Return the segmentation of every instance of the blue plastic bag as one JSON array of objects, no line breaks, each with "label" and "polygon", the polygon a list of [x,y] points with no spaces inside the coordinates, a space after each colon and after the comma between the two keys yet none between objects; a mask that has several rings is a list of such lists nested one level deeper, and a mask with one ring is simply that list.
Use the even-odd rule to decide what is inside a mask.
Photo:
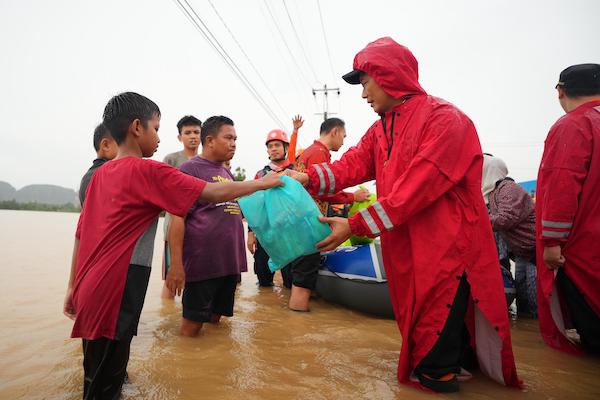
[{"label": "blue plastic bag", "polygon": [[269,268],[274,272],[301,256],[317,252],[315,245],[330,234],[331,230],[327,224],[319,222],[318,218],[321,214],[314,201],[298,181],[283,175],[284,186],[263,190],[242,198],[238,202],[247,221],[249,226],[257,237],[261,245],[270,257]]}]

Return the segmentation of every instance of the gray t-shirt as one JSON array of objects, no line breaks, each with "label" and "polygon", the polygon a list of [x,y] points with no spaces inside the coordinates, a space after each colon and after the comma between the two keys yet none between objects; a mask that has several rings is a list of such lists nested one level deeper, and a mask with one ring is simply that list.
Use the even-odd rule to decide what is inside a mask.
[{"label": "gray t-shirt", "polygon": [[132,264],[150,267],[152,266],[152,260],[153,256],[154,244],[158,221],[157,217],[152,223],[137,240],[130,262]]},{"label": "gray t-shirt", "polygon": [[168,154],[164,157],[163,162],[176,168],[180,168],[180,167],[184,162],[188,161],[188,159],[183,150],[181,151]]},{"label": "gray t-shirt", "polygon": [[[178,152],[174,152],[166,155],[163,160],[163,162],[174,167],[179,169],[182,164],[188,160],[188,159],[183,150]],[[164,240],[169,241],[167,236],[171,221],[171,217],[169,213],[165,213],[165,217],[163,226]]]}]

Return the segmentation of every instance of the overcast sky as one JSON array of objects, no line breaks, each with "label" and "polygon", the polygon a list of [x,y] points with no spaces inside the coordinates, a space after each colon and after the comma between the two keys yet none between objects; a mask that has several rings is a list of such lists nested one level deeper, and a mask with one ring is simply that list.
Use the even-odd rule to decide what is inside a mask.
[{"label": "overcast sky", "polygon": [[[187,0],[277,117],[269,116],[182,12],[176,2],[169,0],[36,1],[20,0],[0,0],[0,179],[18,188],[29,184],[46,183],[77,189],[81,177],[93,160],[92,133],[110,96],[123,91],[136,91],[154,100],[162,110],[159,151],[152,158],[161,161],[166,154],[180,149],[175,123],[185,114],[192,114],[203,120],[218,113],[234,119],[239,139],[233,166],[242,166],[251,175],[267,163],[264,139],[268,131],[279,126],[275,119],[285,122],[285,129],[290,132],[292,115],[299,113],[306,119],[299,141],[306,148],[318,135],[322,97],[314,98],[310,89],[324,85],[341,88],[341,95],[330,94],[330,109],[346,121],[348,136],[343,150],[356,143],[377,117],[360,96],[360,87],[346,85],[339,77],[351,69],[354,55],[369,42],[386,35],[411,49],[419,62],[421,85],[430,93],[457,104],[475,122],[484,150],[505,159],[511,175],[518,180],[535,179],[547,130],[562,113],[554,88],[560,71],[571,64],[600,61],[600,1],[418,1],[246,0],[211,0],[225,25],[207,0]],[[321,27],[318,4],[321,8],[325,31]],[[324,37],[329,45],[329,60]]]}]

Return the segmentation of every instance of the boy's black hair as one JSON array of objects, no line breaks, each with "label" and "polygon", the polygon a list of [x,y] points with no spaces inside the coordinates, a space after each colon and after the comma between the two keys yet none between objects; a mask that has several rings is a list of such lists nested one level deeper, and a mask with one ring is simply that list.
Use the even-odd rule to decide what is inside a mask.
[{"label": "boy's black hair", "polygon": [[320,129],[320,135],[323,135],[329,132],[334,128],[339,127],[343,128],[345,127],[345,123],[342,119],[333,117],[335,118],[329,118],[322,123]]},{"label": "boy's black hair", "polygon": [[223,125],[229,125],[234,126],[234,122],[230,118],[223,116],[212,116],[203,123],[201,127],[201,142],[203,146],[208,136],[216,136]]},{"label": "boy's black hair", "polygon": [[139,119],[146,128],[148,122],[152,117],[161,115],[159,107],[151,100],[144,96],[133,92],[124,92],[111,98],[104,109],[103,118],[103,123],[110,132],[115,141],[120,145],[125,141],[129,127],[135,119]]},{"label": "boy's black hair", "polygon": [[103,138],[112,138],[112,136],[110,132],[103,123],[101,123],[95,128],[93,136],[93,146],[97,152],[100,148],[100,144]]},{"label": "boy's black hair", "polygon": [[183,117],[178,121],[177,126],[179,134],[181,134],[183,126],[202,126],[202,121],[191,115],[187,115]]}]

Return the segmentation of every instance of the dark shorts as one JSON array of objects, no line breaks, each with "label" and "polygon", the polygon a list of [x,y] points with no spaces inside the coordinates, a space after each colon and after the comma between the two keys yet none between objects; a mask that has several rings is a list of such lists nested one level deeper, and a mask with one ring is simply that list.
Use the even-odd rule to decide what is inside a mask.
[{"label": "dark shorts", "polygon": [[115,338],[117,340],[131,340],[132,336],[137,335],[137,329],[144,302],[150,276],[151,268],[149,267],[131,264],[128,270],[126,282],[120,307],[117,323]]},{"label": "dark shorts", "polygon": [[315,253],[298,258],[288,265],[286,268],[290,268],[292,276],[292,283],[296,286],[313,290],[315,289],[319,269],[321,262],[321,258],[320,253]]},{"label": "dark shorts", "polygon": [[192,321],[200,323],[209,322],[213,314],[231,317],[233,315],[234,299],[239,275],[228,275],[228,276],[193,282],[186,282],[182,298],[183,310],[183,318]]}]

